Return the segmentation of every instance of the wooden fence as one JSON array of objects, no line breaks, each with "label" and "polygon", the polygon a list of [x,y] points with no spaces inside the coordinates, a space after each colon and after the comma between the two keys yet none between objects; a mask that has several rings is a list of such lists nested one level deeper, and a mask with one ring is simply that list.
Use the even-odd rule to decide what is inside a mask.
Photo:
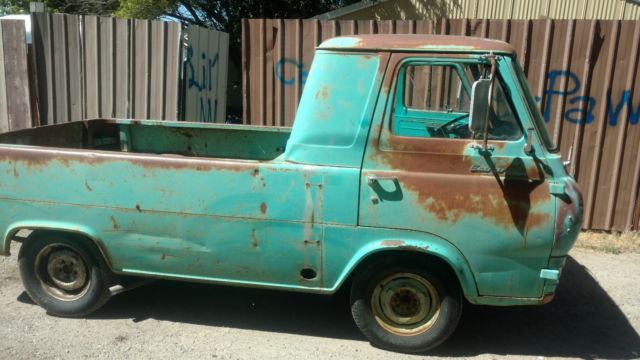
[{"label": "wooden fence", "polygon": [[229,34],[193,26],[183,29],[179,23],[157,21],[116,19],[108,17],[82,16],[62,14],[32,13],[32,45],[26,45],[24,20],[0,19],[0,133],[32,126],[52,124],[94,118],[133,118],[224,122],[226,118],[226,90]]},{"label": "wooden fence", "polygon": [[243,54],[243,117],[245,123],[278,126],[291,126],[316,46],[328,38],[343,35],[378,33],[454,34],[499,39],[511,43],[516,49],[533,91],[539,101],[549,132],[560,147],[562,155],[567,158],[572,147],[570,170],[579,182],[585,196],[585,229],[621,230],[638,229],[640,220],[640,196],[639,191],[640,169],[640,71],[638,64],[640,37],[640,21],[562,20],[471,20],[464,19],[431,21],[274,20],[243,20],[242,28]]},{"label": "wooden fence", "polygon": [[27,64],[27,49],[25,39],[25,31],[24,22],[20,20],[2,20],[0,23],[0,133],[8,131],[31,127],[31,112],[29,98],[29,86]]}]

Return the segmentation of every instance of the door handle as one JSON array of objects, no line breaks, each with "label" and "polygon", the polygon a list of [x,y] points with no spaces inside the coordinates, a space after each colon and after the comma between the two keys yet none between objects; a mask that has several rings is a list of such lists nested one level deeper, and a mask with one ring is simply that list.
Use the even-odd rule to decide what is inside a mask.
[{"label": "door handle", "polygon": [[397,182],[397,178],[392,176],[377,176],[371,175],[367,177],[367,183],[369,186],[373,186],[376,182],[383,181],[388,181]]}]

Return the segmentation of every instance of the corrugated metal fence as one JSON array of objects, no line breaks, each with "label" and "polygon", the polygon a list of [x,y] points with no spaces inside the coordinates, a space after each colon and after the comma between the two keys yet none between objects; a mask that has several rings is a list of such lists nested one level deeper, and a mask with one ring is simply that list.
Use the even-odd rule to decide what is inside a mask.
[{"label": "corrugated metal fence", "polygon": [[109,17],[83,16],[61,14],[33,13],[32,18],[32,35],[35,52],[37,75],[39,114],[40,124],[52,124],[90,118],[136,118],[177,119],[178,107],[180,36],[180,24],[156,21],[114,19]]},{"label": "corrugated metal fence", "polygon": [[[228,52],[226,43],[220,39],[228,38],[227,34],[195,27],[185,30],[198,36],[184,37],[180,23],[64,14],[32,13],[33,39],[37,78],[38,113],[41,125],[65,122],[90,118],[131,118],[171,120],[182,119],[198,121],[225,121],[224,106],[220,105],[221,111],[202,117],[195,117],[190,107],[194,103],[201,101],[201,91],[193,91],[194,79],[182,77],[181,70],[190,75],[188,65],[194,62],[182,51],[186,50],[200,55],[205,53],[213,43],[216,48],[217,63],[226,67]],[[226,85],[226,76],[217,76],[214,84],[207,83],[207,100],[224,104]],[[200,74],[201,64],[197,61],[196,74]]]},{"label": "corrugated metal fence", "polygon": [[456,34],[500,39],[511,43],[516,49],[533,91],[539,100],[549,132],[560,146],[565,159],[573,147],[571,170],[578,180],[585,196],[585,229],[624,230],[640,227],[640,181],[640,71],[638,64],[640,37],[640,21],[561,20],[443,20],[439,22],[425,21],[371,21],[267,20],[261,19],[243,21],[243,115],[245,123],[278,126],[291,126],[316,45],[326,39],[341,35],[379,33]]},{"label": "corrugated metal fence", "polygon": [[31,126],[31,113],[30,109],[27,64],[27,50],[25,40],[25,30],[23,21],[17,20],[2,20],[0,23],[0,132],[4,132],[26,128]]},{"label": "corrugated metal fence", "polygon": [[213,31],[195,26],[191,26],[185,30],[185,50],[183,55],[184,73],[184,102],[181,107],[183,111],[181,118],[189,121],[212,122],[216,120],[224,122],[226,118],[226,90],[228,66],[228,57],[229,35],[223,32]]}]

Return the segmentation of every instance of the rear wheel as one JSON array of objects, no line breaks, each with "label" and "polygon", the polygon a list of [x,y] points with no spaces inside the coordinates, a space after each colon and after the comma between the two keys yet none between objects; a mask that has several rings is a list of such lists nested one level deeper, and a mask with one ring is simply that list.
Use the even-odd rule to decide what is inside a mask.
[{"label": "rear wheel", "polygon": [[416,266],[394,266],[386,264],[378,264],[361,273],[354,280],[351,291],[351,304],[353,318],[360,330],[373,344],[390,350],[414,353],[427,351],[445,341],[456,328],[462,311],[462,302],[460,292],[457,285],[443,282],[446,277]]},{"label": "rear wheel", "polygon": [[32,300],[52,314],[67,317],[80,317],[88,314],[98,309],[109,299],[110,295],[108,288],[111,283],[112,276],[105,263],[98,251],[73,235],[50,233],[40,233],[35,235],[23,243],[19,255],[19,262],[20,272],[24,287]]}]

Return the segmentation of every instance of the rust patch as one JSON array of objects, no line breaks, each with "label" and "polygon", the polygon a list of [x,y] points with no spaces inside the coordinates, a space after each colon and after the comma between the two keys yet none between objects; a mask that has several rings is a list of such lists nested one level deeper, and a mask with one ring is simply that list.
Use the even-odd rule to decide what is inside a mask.
[{"label": "rust patch", "polygon": [[550,215],[545,213],[534,213],[530,211],[533,206],[550,198],[544,187],[539,186],[541,182],[526,183],[520,180],[512,182],[507,179],[501,189],[497,184],[497,180],[489,177],[476,176],[471,179],[463,179],[446,176],[434,176],[415,175],[402,178],[401,183],[408,189],[417,194],[419,203],[439,220],[455,224],[464,215],[474,215],[490,219],[499,226],[506,228],[510,228],[514,226],[524,235],[525,229],[541,225],[550,220]]},{"label": "rust patch", "polygon": [[260,206],[260,210],[261,214],[265,215],[267,211],[267,207],[266,203],[262,202]]},{"label": "rust patch", "polygon": [[402,246],[401,249],[409,251],[414,251],[423,252],[427,250],[428,250],[428,246],[422,247],[417,246],[413,245],[405,245],[407,246]]},{"label": "rust patch", "polygon": [[318,90],[315,95],[315,99],[324,101],[328,100],[329,95],[328,88],[327,86],[322,86],[321,89]]},{"label": "rust patch", "polygon": [[379,148],[378,140],[374,140],[373,148],[374,150],[370,156],[370,160],[374,162],[386,165],[392,169],[409,172],[426,172],[457,174],[469,174],[472,163],[470,159],[464,155],[465,148],[474,141],[443,139],[430,139],[430,141],[424,141],[424,139],[409,137],[390,136],[385,146],[391,151],[386,151]]},{"label": "rust patch", "polygon": [[385,240],[381,242],[380,245],[386,247],[393,247],[404,246],[405,242],[401,240]]},{"label": "rust patch", "polygon": [[89,150],[65,149],[41,147],[37,149],[12,148],[0,147],[0,161],[22,163],[26,168],[41,169],[53,163],[58,163],[65,167],[69,167],[76,164],[85,164],[94,165],[117,162],[129,162],[146,169],[155,169],[190,170],[203,171],[222,170],[236,172],[244,172],[255,167],[249,164],[238,163],[224,159],[216,160],[193,158],[175,157],[167,155],[157,155],[151,156],[117,152],[106,152]]},{"label": "rust patch", "polygon": [[[471,50],[487,52],[491,51],[507,53],[515,53],[515,48],[511,45],[505,42],[498,40],[476,37],[453,35],[402,34],[378,34],[372,35],[366,34],[358,35],[357,41],[352,45],[347,48],[370,49],[374,50],[385,49],[403,49],[419,51],[427,51],[440,52],[443,54],[434,54],[432,55],[444,56],[448,55],[452,56],[461,55],[468,56],[468,54],[456,54],[444,53],[442,49],[448,49],[452,46],[465,50]],[[331,49],[331,45],[321,46],[319,48]]]},{"label": "rust patch", "polygon": [[253,170],[251,174],[254,178],[255,177],[259,176],[260,172],[261,171],[257,168]]},{"label": "rust patch", "polygon": [[85,179],[84,185],[87,190],[91,192],[93,191],[91,187],[89,185],[87,181]]},{"label": "rust patch", "polygon": [[110,216],[110,220],[112,224],[112,226],[114,230],[118,230],[120,229],[120,225],[117,222],[114,216]]},{"label": "rust patch", "polygon": [[167,256],[165,255],[167,254],[162,253],[160,258],[161,260],[165,260]]},{"label": "rust patch", "polygon": [[506,144],[506,142],[502,141],[493,141],[489,143],[494,146],[495,146],[495,148],[499,150],[503,150]]},{"label": "rust patch", "polygon": [[135,207],[135,208],[138,212],[142,212],[140,204],[136,204]]},{"label": "rust patch", "polygon": [[555,293],[551,293],[553,294],[545,294],[542,300],[541,299],[541,304],[547,304],[553,301],[554,297],[555,297]]},{"label": "rust patch", "polygon": [[[465,151],[475,140],[430,139],[428,142],[423,139],[390,135],[384,144],[374,135],[372,139],[372,152],[369,158],[372,162],[378,163],[389,170],[364,173],[366,175],[394,175],[403,188],[416,194],[420,205],[437,219],[455,224],[465,215],[478,216],[489,219],[504,228],[516,227],[523,236],[527,230],[547,223],[551,218],[551,214],[531,212],[536,204],[550,200],[550,195],[544,186],[544,174],[538,169],[527,169],[522,159],[508,159],[497,156],[486,159],[481,156],[465,156]],[[492,170],[485,174],[472,174],[471,169],[474,164]],[[381,146],[392,151],[381,150]],[[505,179],[495,177],[496,173]]]}]

